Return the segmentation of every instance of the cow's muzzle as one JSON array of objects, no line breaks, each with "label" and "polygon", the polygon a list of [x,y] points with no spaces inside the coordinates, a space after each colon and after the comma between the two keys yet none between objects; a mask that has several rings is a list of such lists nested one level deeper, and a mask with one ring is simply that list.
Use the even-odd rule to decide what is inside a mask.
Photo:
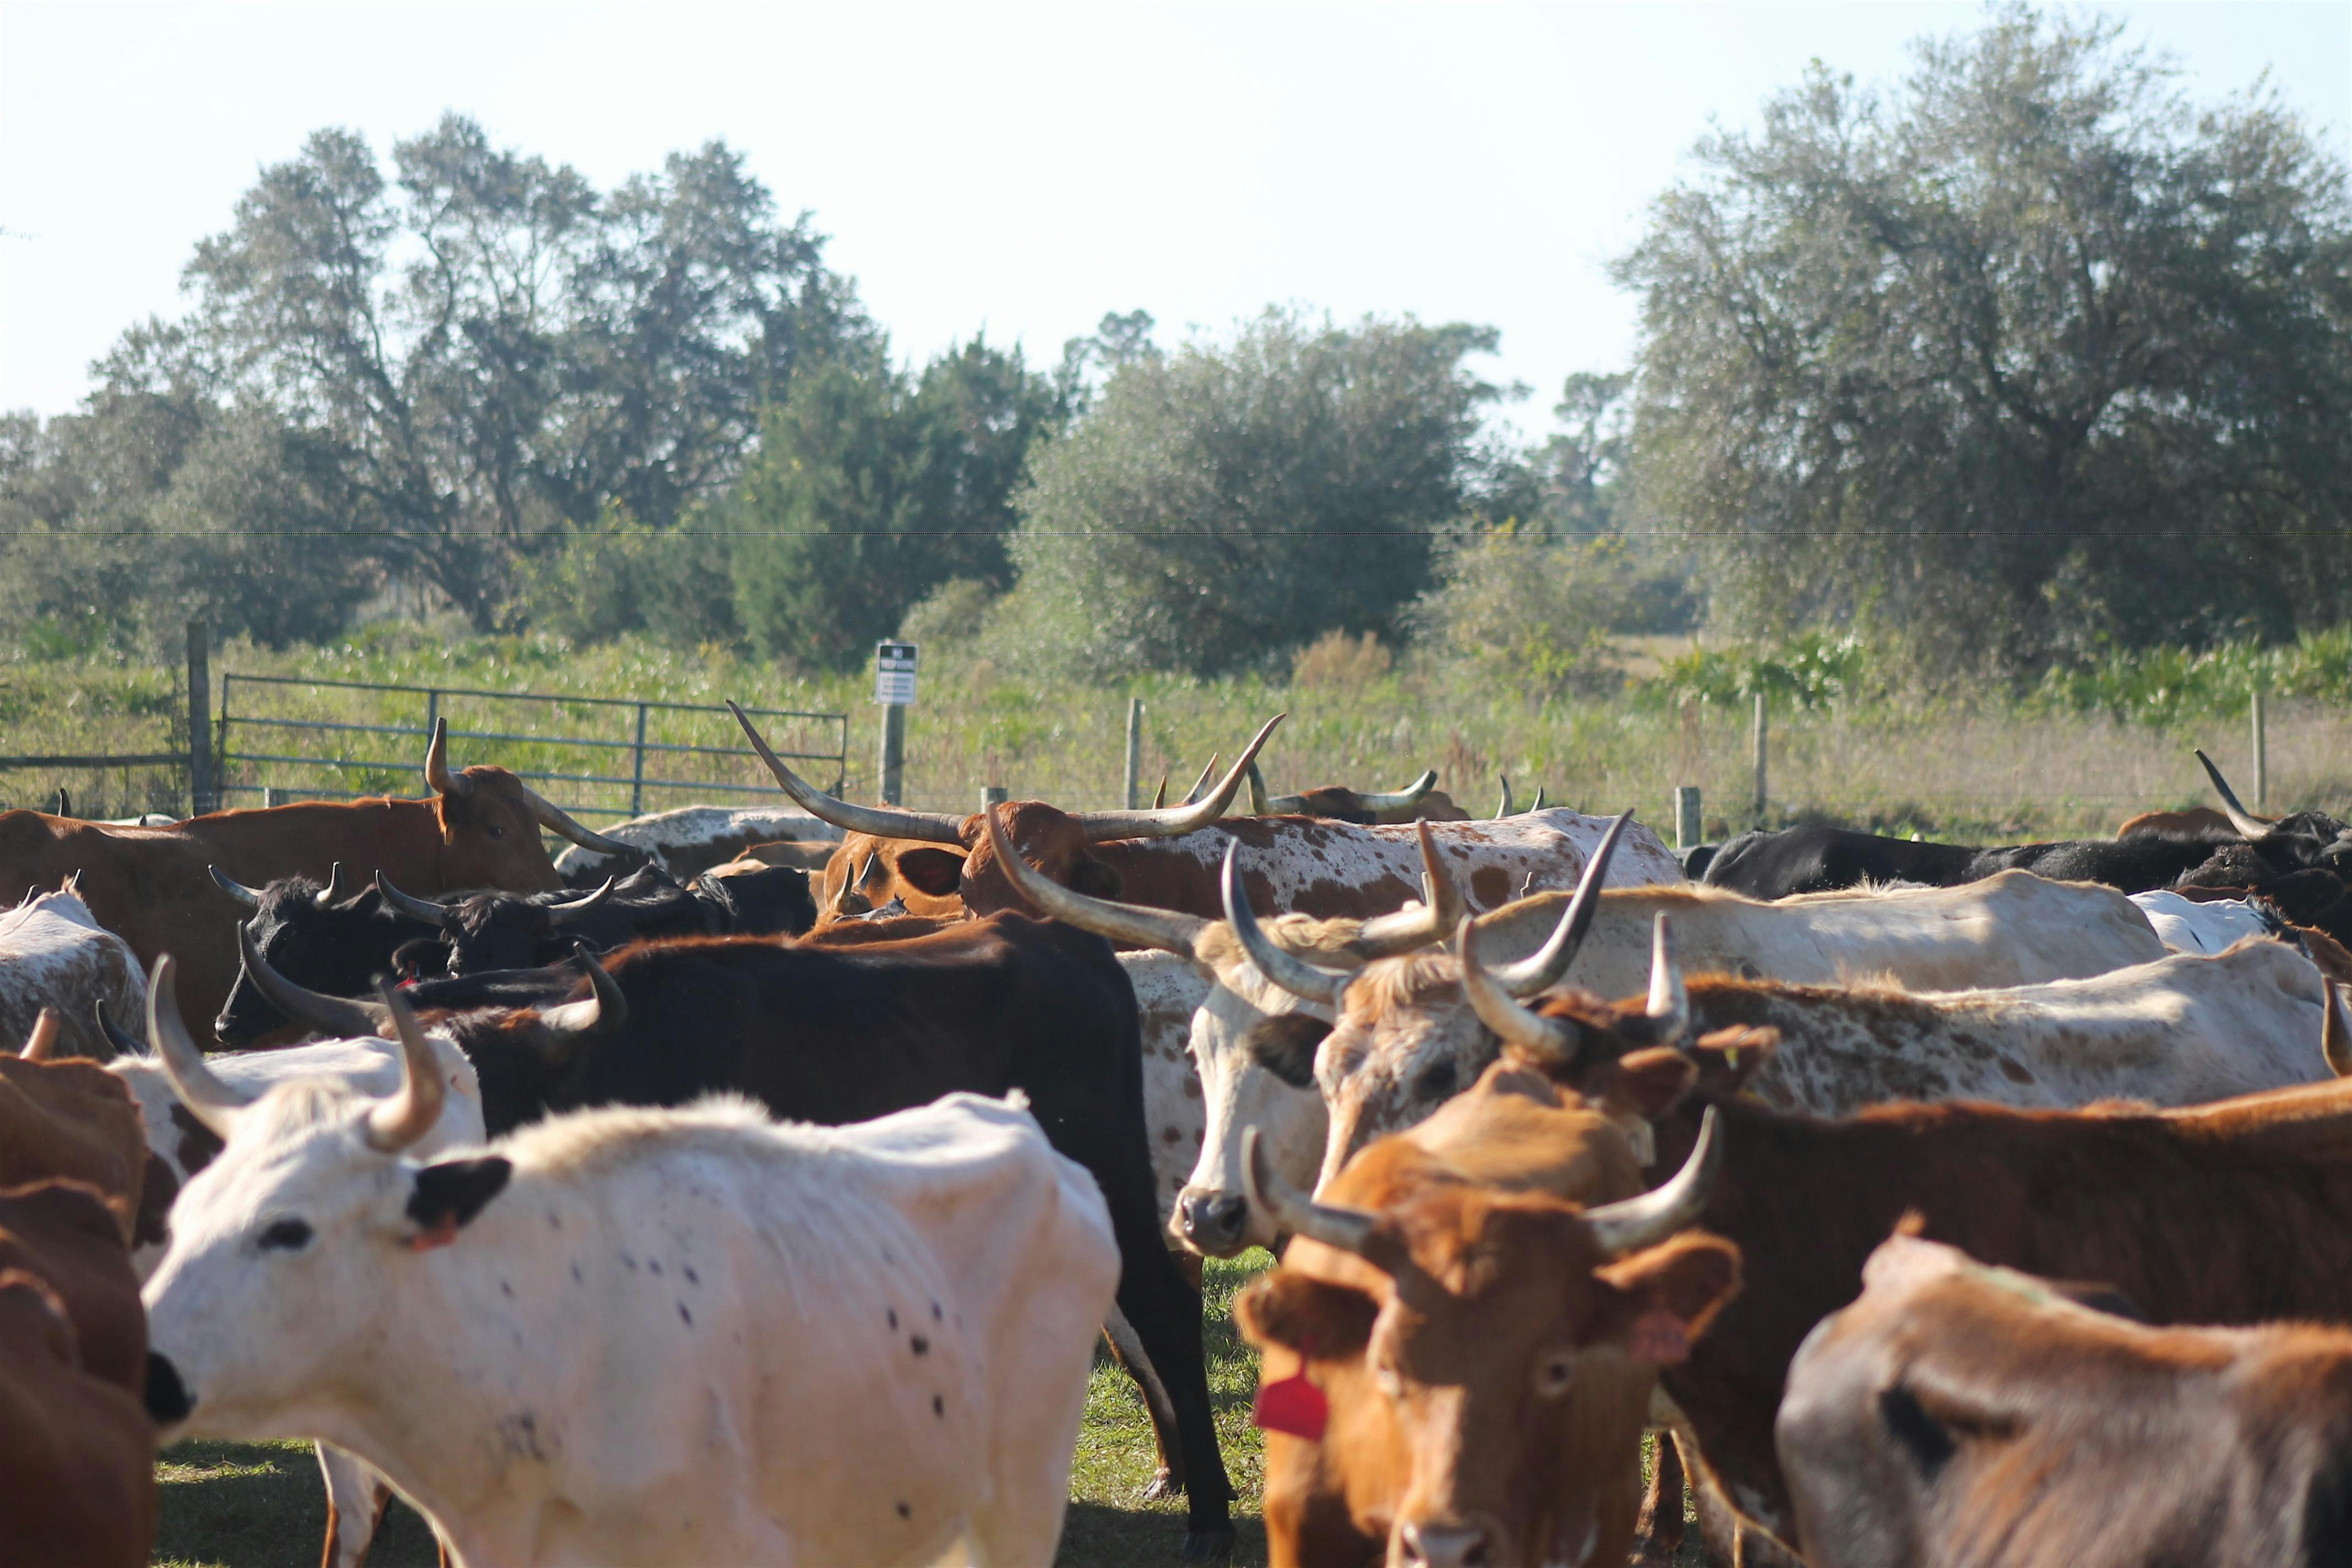
[{"label": "cow's muzzle", "polygon": [[193,1410],[194,1399],[184,1384],[173,1363],[161,1352],[151,1351],[148,1356],[143,1402],[151,1417],[159,1427],[169,1427],[185,1421]]},{"label": "cow's muzzle", "polygon": [[1190,1188],[1181,1194],[1176,1206],[1175,1228],[1181,1239],[1208,1257],[1231,1258],[1244,1249],[1250,1208],[1245,1196]]},{"label": "cow's muzzle", "polygon": [[1497,1568],[1503,1558],[1498,1535],[1487,1525],[1476,1522],[1407,1522],[1399,1527],[1397,1559],[1402,1568]]}]

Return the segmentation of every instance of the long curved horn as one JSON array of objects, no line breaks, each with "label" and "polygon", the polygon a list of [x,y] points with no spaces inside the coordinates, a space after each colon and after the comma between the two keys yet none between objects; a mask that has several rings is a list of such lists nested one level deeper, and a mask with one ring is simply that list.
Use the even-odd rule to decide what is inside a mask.
[{"label": "long curved horn", "polygon": [[451,798],[466,798],[471,795],[475,786],[474,781],[461,773],[452,773],[446,763],[446,718],[436,718],[425,763],[425,774],[427,784],[437,795]]},{"label": "long curved horn", "polygon": [[522,792],[534,818],[543,826],[582,847],[607,855],[631,856],[639,853],[634,847],[596,833],[578,822],[534,790],[524,785]]},{"label": "long curved horn", "polygon": [[1492,972],[1494,979],[1517,998],[1532,996],[1558,983],[1571,964],[1598,912],[1599,900],[1609,865],[1633,813],[1630,809],[1612,821],[1589,859],[1570,902],[1550,936],[1536,952],[1514,963],[1497,966]]},{"label": "long curved horn", "polygon": [[1506,1045],[1518,1047],[1547,1061],[1564,1062],[1573,1058],[1580,1037],[1573,1023],[1544,1016],[1524,1006],[1507,988],[1497,983],[1477,960],[1475,922],[1464,921],[1456,931],[1455,946],[1465,995],[1479,1020]]},{"label": "long curved horn", "polygon": [[1429,824],[1424,820],[1416,822],[1424,898],[1422,906],[1364,921],[1351,947],[1368,959],[1396,955],[1443,940],[1461,921],[1465,911],[1459,889],[1440,858]]},{"label": "long curved horn", "polygon": [[1687,992],[1679,967],[1673,955],[1670,917],[1661,911],[1654,916],[1652,972],[1646,1006],[1654,1040],[1663,1045],[1678,1042],[1689,1026],[1690,1008]]},{"label": "long curved horn", "polygon": [[214,865],[207,864],[207,873],[220,889],[249,909],[258,910],[262,897],[258,891],[229,877]]},{"label": "long curved horn", "polygon": [[1501,795],[1493,819],[1499,820],[1514,815],[1513,793],[1507,774],[1497,774]]},{"label": "long curved horn", "polygon": [[336,860],[332,865],[327,885],[313,898],[316,907],[324,910],[341,900],[345,894],[343,861]]},{"label": "long curved horn", "polygon": [[[1214,751],[1179,805],[1195,805],[1203,798],[1212,779],[1215,777],[1220,754]],[[1252,778],[1255,777],[1255,766],[1253,763]],[[1254,785],[1254,799],[1257,791]]]},{"label": "long curved horn", "polygon": [[1010,839],[999,814],[1008,808],[999,805],[982,813],[992,854],[1017,891],[1033,905],[1049,917],[1117,941],[1192,957],[1197,937],[1213,922],[1191,914],[1125,904],[1085,895],[1055,882],[1029,864]]},{"label": "long curved horn", "polygon": [[1278,712],[1261,728],[1233,768],[1207,796],[1192,805],[1155,811],[1115,811],[1071,813],[1088,843],[1124,838],[1175,837],[1209,826],[1222,816],[1244,781],[1247,767],[1286,714]]},{"label": "long curved horn", "polygon": [[147,1024],[150,1041],[178,1099],[205,1127],[225,1141],[232,1136],[236,1117],[250,1100],[214,1075],[183,1023],[176,999],[173,960],[170,954],[159,955],[148,982]]},{"label": "long curved horn", "polygon": [[375,878],[375,886],[384,902],[407,918],[447,930],[451,923],[454,912],[446,904],[409,895],[393,884],[385,874],[379,869]]},{"label": "long curved horn", "polygon": [[1289,1186],[1266,1160],[1259,1130],[1253,1124],[1243,1131],[1242,1160],[1245,1196],[1282,1230],[1370,1260],[1369,1249],[1379,1218],[1375,1214],[1317,1201]]},{"label": "long curved horn", "polygon": [[1250,800],[1250,815],[1260,816],[1304,814],[1307,803],[1304,796],[1299,794],[1268,797],[1260,770],[1253,760],[1249,766],[1246,778]]},{"label": "long curved horn", "polygon": [[1616,1258],[1664,1241],[1698,1222],[1707,1206],[1722,1160],[1723,1144],[1715,1106],[1706,1108],[1697,1141],[1680,1171],[1668,1182],[1647,1193],[1588,1210],[1584,1218],[1604,1257]]},{"label": "long curved horn", "polygon": [[552,929],[558,929],[579,921],[611,898],[616,885],[616,878],[608,875],[601,886],[590,892],[565,902],[544,906]]},{"label": "long curved horn", "polygon": [[591,997],[546,1008],[541,1014],[541,1027],[555,1035],[583,1037],[611,1033],[625,1026],[629,1012],[626,998],[615,981],[583,944],[575,948],[575,955],[584,970],[592,986]]},{"label": "long curved horn", "polygon": [[1547,796],[1544,785],[1539,782],[1534,797],[1528,809],[1530,814],[1543,810],[1547,804]]},{"label": "long curved horn", "polygon": [[940,814],[911,812],[894,807],[869,807],[852,805],[824,794],[789,769],[774,753],[740,707],[730,700],[727,703],[755,751],[785,795],[817,818],[850,831],[887,839],[900,839],[962,846],[962,819]]},{"label": "long curved horn", "polygon": [[54,1007],[43,1006],[20,1053],[20,1059],[34,1061],[52,1060],[61,1031],[61,1016]]},{"label": "long curved horn", "polygon": [[1336,1006],[1353,975],[1323,970],[1309,964],[1272,942],[1257,921],[1243,889],[1237,864],[1238,840],[1229,842],[1222,873],[1221,889],[1227,921],[1250,962],[1273,984],[1304,999]]},{"label": "long curved horn", "polygon": [[1433,769],[1426,771],[1412,784],[1398,791],[1369,794],[1359,792],[1358,798],[1368,809],[1375,812],[1408,809],[1417,805],[1436,785],[1438,773]]},{"label": "long curved horn", "polygon": [[329,996],[300,987],[277,973],[263,958],[249,931],[240,928],[238,935],[245,968],[265,997],[278,1012],[295,1022],[333,1038],[382,1037],[391,1018],[375,1005],[357,1000]]},{"label": "long curved horn", "polygon": [[2194,754],[2208,774],[2222,803],[2223,809],[2235,828],[2249,841],[2261,839],[2270,832],[2274,825],[2246,811],[2218,768],[2200,748]]},{"label": "long curved horn", "polygon": [[101,998],[93,1000],[92,1014],[101,1034],[110,1043],[117,1055],[143,1055],[148,1047],[144,1043],[118,1026],[107,1014],[104,1002]]},{"label": "long curved horn", "polygon": [[364,1129],[365,1142],[380,1152],[397,1153],[421,1140],[439,1120],[447,1089],[437,1060],[415,1016],[389,981],[379,979],[376,991],[402,1048],[402,1083],[394,1095],[371,1108]]}]

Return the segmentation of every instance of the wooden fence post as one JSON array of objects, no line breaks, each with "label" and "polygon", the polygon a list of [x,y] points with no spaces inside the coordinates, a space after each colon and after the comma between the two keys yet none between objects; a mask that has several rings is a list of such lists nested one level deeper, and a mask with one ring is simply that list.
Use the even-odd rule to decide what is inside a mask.
[{"label": "wooden fence post", "polygon": [[1768,801],[1768,752],[1769,731],[1768,700],[1765,693],[1759,689],[1754,698],[1753,744],[1753,773],[1754,776],[1753,812],[1759,827],[1764,825]]},{"label": "wooden fence post", "polygon": [[205,622],[191,620],[186,626],[189,785],[191,816],[202,816],[217,809],[217,793],[210,716],[210,695],[208,632]]},{"label": "wooden fence post", "polygon": [[1686,850],[1695,847],[1701,842],[1703,835],[1700,786],[1685,785],[1676,787],[1675,795],[1676,849]]},{"label": "wooden fence post", "polygon": [[902,805],[903,764],[907,707],[900,703],[883,703],[878,761],[879,792],[882,804],[896,805]]},{"label": "wooden fence post", "polygon": [[1144,705],[1140,698],[1130,698],[1128,708],[1125,742],[1124,779],[1124,808],[1132,811],[1140,806],[1140,749]]},{"label": "wooden fence post", "polygon": [[1009,792],[1005,785],[987,784],[982,787],[981,794],[981,811],[984,816],[995,805],[1008,802]]},{"label": "wooden fence post", "polygon": [[2268,810],[2267,793],[2268,789],[2267,770],[2265,692],[2258,683],[2252,691],[2251,720],[2251,738],[2254,806],[2257,812]]}]

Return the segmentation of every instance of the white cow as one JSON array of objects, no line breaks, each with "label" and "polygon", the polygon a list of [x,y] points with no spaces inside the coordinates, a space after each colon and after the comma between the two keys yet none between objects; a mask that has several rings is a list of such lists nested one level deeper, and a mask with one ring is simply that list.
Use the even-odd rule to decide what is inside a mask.
[{"label": "white cow", "polygon": [[[798,808],[781,805],[729,808],[699,805],[639,816],[604,830],[601,835],[641,850],[686,882],[703,868],[730,858],[751,845],[782,840],[840,839],[842,831]],[[553,867],[568,886],[593,887],[618,864],[613,856],[573,844],[555,858]],[[691,867],[672,858],[688,854],[694,858]]]},{"label": "white cow", "polygon": [[0,1040],[26,1040],[45,1006],[58,1010],[61,1027],[52,1054],[105,1059],[112,1048],[94,1018],[93,1005],[105,1007],[114,1018],[135,1018],[144,1012],[146,987],[141,968],[128,943],[96,921],[69,878],[60,891],[32,894],[0,916]]},{"label": "white cow", "polygon": [[[183,1058],[183,1074],[205,1084],[206,1093],[222,1104],[249,1105],[280,1084],[309,1080],[339,1084],[356,1093],[381,1098],[398,1090],[404,1069],[401,1045],[382,1038],[317,1040],[278,1049],[226,1053]],[[127,1038],[112,1042],[123,1050],[106,1068],[124,1081],[139,1109],[149,1148],[167,1170],[174,1194],[209,1163],[223,1144],[214,1131],[183,1106],[173,1089],[158,1038],[152,1055]],[[322,1568],[360,1568],[391,1489],[362,1461],[322,1442],[317,1447],[329,1503],[329,1537]],[[433,1029],[425,1036],[447,1089],[438,1116],[409,1150],[419,1160],[483,1141],[486,1130],[478,1081],[471,1062],[446,1033]],[[150,1279],[163,1257],[169,1231],[161,1236],[141,1234],[131,1256],[140,1280]],[[176,1005],[166,1005],[159,1021],[169,1030],[180,1026]],[[151,1163],[148,1182],[164,1179]]]},{"label": "white cow", "polygon": [[1120,1263],[1105,1202],[1083,1169],[1055,1154],[1022,1103],[964,1095],[845,1129],[782,1125],[742,1099],[720,1096],[676,1111],[616,1108],[549,1119],[467,1155],[424,1163],[406,1155],[440,1089],[429,1048],[403,1006],[394,1013],[410,1072],[390,1100],[318,1084],[284,1085],[251,1106],[226,1107],[180,1085],[226,1147],[182,1194],[169,1253],[145,1289],[152,1350],[149,1402],[163,1436],[320,1437],[365,1457],[427,1512],[463,1568],[541,1564],[932,1564],[960,1546],[984,1563],[1050,1563],[1062,1524],[1094,1337],[1110,1305]]},{"label": "white cow", "polygon": [[2191,900],[2176,892],[2158,890],[2132,895],[2130,900],[2143,911],[2164,945],[2171,952],[2210,954],[2221,952],[2248,936],[2274,936],[2282,934],[2283,923],[2244,900]]}]

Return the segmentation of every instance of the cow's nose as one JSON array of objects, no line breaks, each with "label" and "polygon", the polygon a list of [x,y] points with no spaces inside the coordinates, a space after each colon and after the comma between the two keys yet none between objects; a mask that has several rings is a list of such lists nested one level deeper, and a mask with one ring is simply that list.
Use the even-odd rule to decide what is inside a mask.
[{"label": "cow's nose", "polygon": [[194,1400],[183,1383],[173,1363],[161,1352],[151,1351],[148,1355],[144,1394],[145,1405],[152,1419],[160,1426],[169,1426],[185,1420],[193,1409]]},{"label": "cow's nose", "polygon": [[1248,1203],[1244,1195],[1188,1192],[1181,1196],[1177,1208],[1184,1239],[1204,1251],[1214,1252],[1237,1248],[1248,1216]]},{"label": "cow's nose", "polygon": [[1441,1525],[1408,1521],[1400,1530],[1405,1568],[1490,1568],[1496,1559],[1490,1533],[1484,1526],[1470,1524]]}]

